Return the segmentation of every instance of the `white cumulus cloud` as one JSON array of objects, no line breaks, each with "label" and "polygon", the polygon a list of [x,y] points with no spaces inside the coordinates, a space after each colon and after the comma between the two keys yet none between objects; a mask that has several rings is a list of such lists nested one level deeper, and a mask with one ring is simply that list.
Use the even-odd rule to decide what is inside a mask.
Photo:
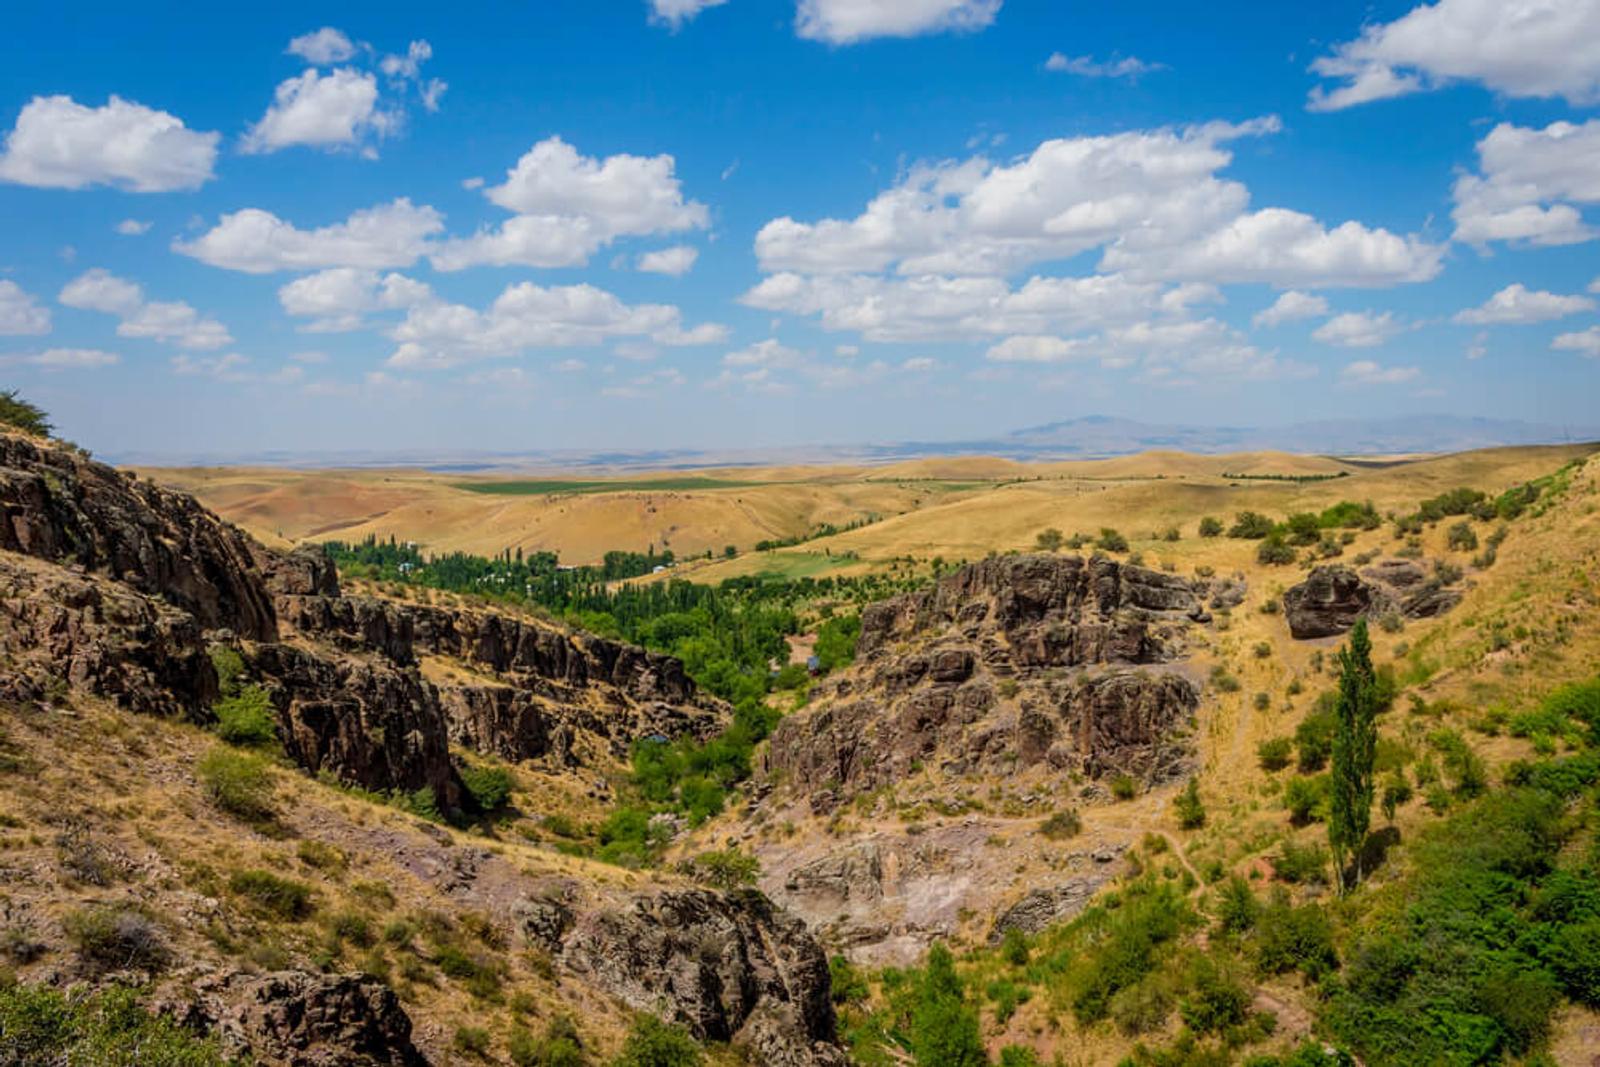
[{"label": "white cumulus cloud", "polygon": [[1327,315],[1329,310],[1328,301],[1323,297],[1294,290],[1290,290],[1281,294],[1271,306],[1252,317],[1252,324],[1258,327],[1274,327],[1290,321]]},{"label": "white cumulus cloud", "polygon": [[357,267],[377,270],[404,267],[414,263],[427,247],[428,239],[443,230],[442,216],[432,207],[415,205],[403,198],[352,214],[345,222],[305,231],[269,212],[252,208],[224,215],[215,227],[191,241],[175,241],[172,249],[216,267],[250,273],[315,270],[330,267]]},{"label": "white cumulus cloud", "polygon": [[1053,52],[1046,61],[1045,70],[1094,78],[1124,78],[1135,79],[1142,75],[1166,69],[1164,64],[1144,61],[1134,57],[1116,57],[1106,60],[1097,60],[1090,56],[1071,57],[1061,52]]},{"label": "white cumulus cloud", "polygon": [[464,305],[432,302],[410,308],[404,320],[390,332],[398,346],[387,362],[396,367],[443,368],[481,360],[514,356],[531,349],[596,346],[623,338],[647,339],[666,346],[712,343],[726,336],[725,328],[712,323],[685,330],[679,308],[660,304],[628,305],[611,293],[588,284],[547,287],[525,282],[509,286],[483,312]]},{"label": "white cumulus cloud", "polygon": [[151,222],[129,218],[119,222],[115,228],[115,232],[123,236],[140,236],[148,232],[152,226]]},{"label": "white cumulus cloud", "polygon": [[584,156],[558,136],[537,143],[508,171],[504,183],[483,190],[488,200],[515,214],[497,227],[442,243],[430,257],[435,269],[450,271],[483,264],[555,267],[583,265],[599,249],[619,238],[703,229],[710,224],[707,206],[684,197],[672,155],[642,156],[620,154],[601,159]]},{"label": "white cumulus cloud", "polygon": [[795,25],[799,37],[835,44],[854,44],[869,39],[887,37],[911,37],[944,32],[971,32],[983,29],[992,24],[1001,7],[1002,0],[799,0]]},{"label": "white cumulus cloud", "polygon": [[336,148],[356,145],[371,137],[380,139],[394,130],[401,119],[396,113],[378,108],[379,92],[375,75],[350,68],[339,68],[324,74],[312,68],[279,84],[267,112],[245,135],[240,148],[247,153],[268,153],[299,145],[321,148]]},{"label": "white cumulus cloud", "polygon": [[51,328],[51,315],[48,309],[38,304],[35,299],[14,282],[0,279],[0,335],[18,336],[41,335],[49,333]]},{"label": "white cumulus cloud", "polygon": [[347,61],[355,56],[357,49],[351,39],[338,29],[325,26],[318,30],[292,39],[286,49],[286,54],[296,55],[315,66],[326,66]]},{"label": "white cumulus cloud", "polygon": [[1580,125],[1561,121],[1536,130],[1501,122],[1477,144],[1481,173],[1462,175],[1454,185],[1455,239],[1480,246],[1493,241],[1524,242],[1535,245],[1564,245],[1591,240],[1600,232],[1583,219],[1580,206],[1600,203],[1600,122],[1599,118]]},{"label": "white cumulus cloud", "polygon": [[1592,326],[1583,331],[1564,333],[1554,339],[1551,346],[1553,350],[1577,352],[1589,358],[1600,358],[1600,326]]},{"label": "white cumulus cloud", "polygon": [[728,0],[648,0],[651,21],[667,26],[676,31],[685,23],[693,19],[706,9],[724,4]]},{"label": "white cumulus cloud", "polygon": [[636,261],[637,269],[643,272],[664,274],[675,277],[681,276],[691,270],[698,257],[698,250],[691,246],[675,246],[641,254]]},{"label": "white cumulus cloud", "polygon": [[212,177],[220,133],[189,130],[177,116],[113,96],[100,108],[82,106],[68,96],[35,97],[23,108],[0,153],[0,181],[44,188],[81,189],[101,184],[141,194],[197,188]]},{"label": "white cumulus cloud", "polygon": [[1049,335],[1017,335],[1006,338],[990,347],[984,355],[989,360],[999,362],[1047,363],[1059,362],[1084,356],[1089,343],[1082,338],[1066,339]]},{"label": "white cumulus cloud", "polygon": [[1363,311],[1345,313],[1333,317],[1313,332],[1313,338],[1322,343],[1344,347],[1373,347],[1383,344],[1404,329],[1391,312],[1378,313]]},{"label": "white cumulus cloud", "polygon": [[345,332],[365,327],[365,314],[379,311],[402,310],[427,303],[434,299],[431,288],[424,283],[397,273],[382,275],[374,270],[342,267],[333,268],[299,278],[282,286],[279,291],[280,303],[287,314],[313,320],[301,329],[307,332]]},{"label": "white cumulus cloud", "polygon": [[1430,89],[1458,81],[1476,81],[1497,92],[1514,97],[1562,97],[1579,106],[1600,100],[1600,0],[1440,0],[1419,6],[1393,22],[1367,26],[1357,39],[1341,44],[1311,65],[1314,73],[1343,82],[1330,90],[1320,86],[1312,90],[1308,103],[1311,110],[1334,110]]},{"label": "white cumulus cloud", "polygon": [[1540,323],[1595,309],[1595,301],[1586,296],[1557,294],[1548,291],[1530,290],[1520,283],[1515,283],[1494,294],[1482,306],[1461,311],[1454,316],[1454,322],[1475,325]]},{"label": "white cumulus cloud", "polygon": [[190,350],[214,350],[231,344],[233,339],[223,324],[200,313],[188,303],[180,301],[147,301],[141,286],[97,267],[69,282],[58,295],[59,302],[66,306],[113,315],[120,319],[116,333],[121,337],[146,339],[173,344]]}]

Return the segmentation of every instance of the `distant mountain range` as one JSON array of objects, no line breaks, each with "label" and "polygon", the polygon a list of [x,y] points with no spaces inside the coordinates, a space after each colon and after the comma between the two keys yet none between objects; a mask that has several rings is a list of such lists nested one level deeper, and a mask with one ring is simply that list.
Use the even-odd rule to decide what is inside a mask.
[{"label": "distant mountain range", "polygon": [[1434,415],[1416,415],[1377,419],[1322,420],[1272,427],[1209,427],[1152,424],[1104,416],[1091,416],[1020,429],[995,444],[1013,454],[1080,456],[1108,456],[1154,449],[1171,449],[1201,453],[1217,453],[1267,450],[1340,455],[1459,451],[1498,446],[1566,443],[1600,439],[1600,427],[1560,427],[1512,420]]},{"label": "distant mountain range", "polygon": [[121,453],[105,457],[118,464],[148,466],[231,465],[332,468],[408,467],[465,473],[514,470],[629,471],[814,463],[876,463],[935,456],[990,455],[1025,461],[1100,458],[1161,449],[1207,454],[1254,451],[1273,451],[1346,456],[1383,454],[1456,452],[1489,447],[1600,441],[1600,426],[1558,426],[1513,420],[1437,415],[1416,415],[1376,419],[1323,420],[1269,427],[1205,426],[1148,423],[1110,416],[1087,416],[1020,429],[995,439],[731,450],[647,450],[490,452],[480,451],[299,453],[290,451],[200,455]]}]

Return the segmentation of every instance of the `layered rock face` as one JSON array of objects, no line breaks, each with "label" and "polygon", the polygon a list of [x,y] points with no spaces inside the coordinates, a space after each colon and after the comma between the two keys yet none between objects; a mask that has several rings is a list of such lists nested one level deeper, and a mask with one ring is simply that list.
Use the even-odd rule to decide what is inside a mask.
[{"label": "layered rock face", "polygon": [[1463,597],[1462,591],[1429,574],[1421,565],[1411,560],[1391,559],[1370,566],[1359,572],[1345,565],[1325,565],[1314,568],[1305,581],[1287,590],[1283,597],[1284,612],[1293,638],[1306,639],[1339,635],[1349,630],[1358,619],[1396,613],[1407,618],[1430,618],[1452,609]]},{"label": "layered rock face", "polygon": [[825,685],[811,709],[780,722],[771,742],[769,769],[825,806],[833,795],[896,781],[927,763],[949,774],[1002,773],[1042,762],[1088,774],[1131,773],[1153,783],[1179,774],[1186,760],[1184,730],[1198,703],[1198,689],[1171,661],[1182,655],[1186,628],[1208,618],[1192,584],[1182,578],[1099,558],[1036,555],[995,558],[964,568],[926,590],[873,605],[864,612],[857,667]]},{"label": "layered rock face", "polygon": [[723,894],[705,890],[671,890],[637,897],[622,907],[603,908],[554,925],[559,932],[554,948],[567,967],[638,1010],[665,1012],[702,1039],[729,1041],[749,1048],[757,1063],[806,1067],[846,1063],[833,1043],[836,1038],[827,957],[801,921],[777,908],[758,892],[746,890]]},{"label": "layered rock face", "polygon": [[[378,791],[430,789],[446,808],[460,805],[463,794],[448,752],[451,741],[514,761],[552,755],[574,763],[582,737],[592,735],[616,757],[640,736],[714,732],[727,712],[718,702],[700,698],[678,661],[637,648],[486,612],[444,609],[342,595],[334,567],[314,549],[283,553],[264,548],[184,495],[150,485],[69,450],[0,433],[0,633],[0,648],[12,661],[0,674],[0,699],[41,700],[62,681],[112,699],[133,710],[207,721],[219,687],[207,650],[216,643],[236,644],[278,709],[280,737],[289,756],[306,768]],[[430,655],[469,667],[471,683],[435,685],[418,667]]]},{"label": "layered rock face", "polygon": [[227,628],[245,639],[267,641],[276,639],[276,620],[270,598],[252,567],[252,542],[243,532],[210,513],[189,496],[142,482],[65,449],[47,446],[16,434],[0,434],[0,549],[100,573],[189,613],[201,630]]}]

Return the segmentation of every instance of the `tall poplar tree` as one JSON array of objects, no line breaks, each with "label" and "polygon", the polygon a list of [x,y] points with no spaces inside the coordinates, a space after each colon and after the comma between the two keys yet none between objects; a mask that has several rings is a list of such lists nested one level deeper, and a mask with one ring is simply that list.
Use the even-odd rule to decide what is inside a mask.
[{"label": "tall poplar tree", "polygon": [[1360,879],[1360,854],[1368,832],[1375,790],[1374,769],[1377,732],[1378,691],[1371,659],[1371,647],[1366,620],[1357,620],[1346,645],[1338,651],[1339,682],[1331,756],[1329,838],[1342,891],[1348,887],[1344,872],[1352,856],[1357,866],[1351,883]]}]

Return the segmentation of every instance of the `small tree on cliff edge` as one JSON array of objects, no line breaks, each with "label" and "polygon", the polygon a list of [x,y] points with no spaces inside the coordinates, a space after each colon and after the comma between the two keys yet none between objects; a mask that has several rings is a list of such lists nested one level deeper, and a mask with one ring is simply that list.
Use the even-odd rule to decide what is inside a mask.
[{"label": "small tree on cliff edge", "polygon": [[955,971],[952,956],[943,943],[936,943],[929,952],[925,971],[919,984],[911,1022],[912,1050],[918,1067],[985,1067],[989,1061],[981,1039],[976,1011],[965,1002],[962,981]]},{"label": "small tree on cliff edge", "polygon": [[1357,865],[1352,882],[1360,880],[1360,854],[1369,828],[1374,792],[1374,771],[1378,695],[1367,626],[1364,619],[1356,622],[1347,644],[1338,653],[1339,685],[1335,710],[1335,729],[1331,754],[1329,838],[1335,860],[1341,889],[1348,888],[1345,875],[1347,860],[1353,857]]},{"label": "small tree on cliff edge", "polygon": [[0,427],[13,428],[34,436],[47,437],[51,434],[52,428],[44,411],[35,405],[21,398],[15,390],[0,390]]}]

